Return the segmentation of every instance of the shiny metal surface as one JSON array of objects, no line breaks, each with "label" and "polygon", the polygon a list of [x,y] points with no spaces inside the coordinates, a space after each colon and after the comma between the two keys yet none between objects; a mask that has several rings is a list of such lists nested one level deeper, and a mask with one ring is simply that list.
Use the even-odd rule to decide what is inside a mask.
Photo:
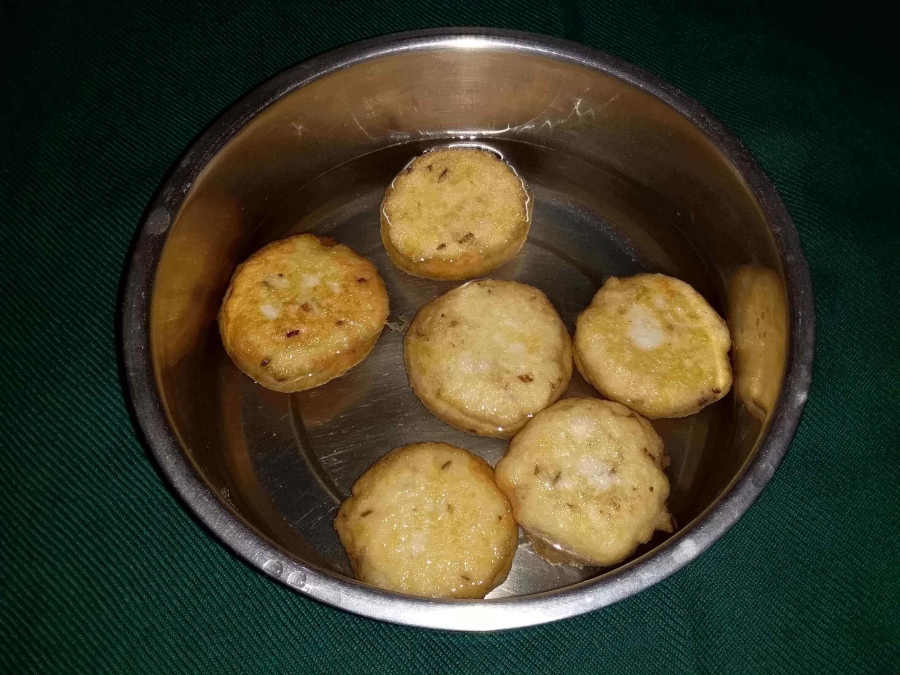
[{"label": "shiny metal surface", "polygon": [[[172,484],[211,530],[245,560],[288,586],[334,606],[388,621],[462,630],[493,630],[550,621],[601,607],[654,584],[707,549],[750,505],[777,468],[799,420],[811,378],[813,339],[812,293],[797,235],[774,189],[737,140],[690,99],[646,73],[583,46],[526,34],[469,29],[406,34],[368,41],[316,58],[264,84],[215,123],[191,148],[161,190],[136,241],[123,310],[125,359],[135,408],[147,441]],[[378,209],[385,186],[410,157],[434,145],[477,142],[502,154],[526,179],[536,196],[532,232],[522,254],[490,276],[532,283],[546,292],[570,328],[605,277],[651,270],[678,276],[692,284],[728,319],[736,338],[734,393],[692,418],[654,421],[670,452],[671,508],[679,527],[672,536],[659,535],[626,563],[610,570],[551,567],[522,540],[510,578],[484,601],[434,601],[387,593],[355,582],[330,521],[356,478],[377,458],[404,442],[447,441],[497,462],[506,442],[457,432],[429,414],[408,387],[402,361],[402,333],[420,306],[457,284],[412,278],[390,264],[379,238]],[[266,242],[301,230],[331,235],[372,259],[385,280],[391,299],[391,323],[370,356],[345,376],[310,391],[289,395],[267,391],[236,371],[220,345],[214,317],[234,265]],[[591,395],[592,389],[576,376],[566,395]]]}]

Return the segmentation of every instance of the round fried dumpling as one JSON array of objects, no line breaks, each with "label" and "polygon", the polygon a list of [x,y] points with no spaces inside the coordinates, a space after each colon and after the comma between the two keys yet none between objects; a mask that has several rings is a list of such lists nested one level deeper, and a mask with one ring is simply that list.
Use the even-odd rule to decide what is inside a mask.
[{"label": "round fried dumpling", "polygon": [[392,261],[401,269],[416,276],[435,279],[460,280],[481,276],[507,262],[521,249],[527,237],[531,221],[532,199],[523,181],[507,163],[491,152],[471,147],[450,147],[430,151],[413,160],[393,181],[386,191],[381,210],[381,234],[384,245]]},{"label": "round fried dumpling", "polygon": [[238,368],[265,387],[282,392],[296,392],[320,385],[343,374],[364,359],[374,346],[388,317],[388,297],[384,284],[372,263],[348,247],[326,237],[302,234],[268,244],[238,267],[232,278],[219,313],[219,330],[226,351]]},{"label": "round fried dumpling", "polygon": [[539,413],[512,441],[505,455],[496,466],[496,482],[511,502],[515,519],[525,530],[536,552],[550,562],[605,566],[616,564],[630,555],[637,546],[648,541],[656,530],[672,531],[672,521],[666,506],[670,486],[664,470],[668,462],[661,439],[647,420],[620,404],[599,399],[571,398],[559,402]]},{"label": "round fried dumpling", "polygon": [[578,316],[574,342],[575,363],[582,375],[605,397],[623,404],[649,418],[672,418],[690,415],[725,396],[731,386],[732,376],[728,354],[731,342],[727,325],[696,290],[684,282],[660,274],[644,274],[627,278],[611,277],[597,292],[588,308]]},{"label": "round fried dumpling", "polygon": [[522,428],[533,415],[558,399],[566,388],[572,373],[571,343],[567,330],[547,297],[536,288],[512,281],[485,280],[462,285],[421,308],[405,337],[404,357],[411,386],[427,408],[440,419],[461,430],[494,437],[509,438]]},{"label": "round fried dumpling", "polygon": [[504,581],[510,569],[517,546],[518,528],[513,519],[509,502],[495,484],[491,467],[483,460],[462,449],[443,443],[420,443],[395,449],[369,468],[352,488],[352,496],[340,505],[334,524],[358,580],[389,590],[434,598],[480,598]]}]

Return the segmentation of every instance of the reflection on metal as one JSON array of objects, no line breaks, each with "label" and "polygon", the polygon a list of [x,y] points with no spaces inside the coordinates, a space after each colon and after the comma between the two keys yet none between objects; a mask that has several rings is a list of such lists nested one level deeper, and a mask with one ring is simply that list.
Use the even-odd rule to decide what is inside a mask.
[{"label": "reflection on metal", "polygon": [[788,342],[788,316],[783,281],[772,269],[747,265],[739,268],[728,281],[728,320],[732,336],[734,361],[735,393],[753,415],[761,421],[766,421],[773,410],[780,391]]},{"label": "reflection on metal", "polygon": [[197,343],[203,333],[207,331],[218,310],[223,286],[227,284],[233,270],[223,265],[221,261],[234,259],[241,243],[243,225],[241,221],[240,204],[237,200],[214,191],[194,191],[178,215],[179,226],[170,231],[159,267],[158,277],[166,281],[154,290],[152,323],[155,331],[154,357],[163,368],[177,364]]}]

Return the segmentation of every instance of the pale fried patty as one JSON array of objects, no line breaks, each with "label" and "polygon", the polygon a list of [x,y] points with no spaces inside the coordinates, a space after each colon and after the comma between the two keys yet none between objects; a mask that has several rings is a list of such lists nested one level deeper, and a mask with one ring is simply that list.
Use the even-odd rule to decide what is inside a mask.
[{"label": "pale fried patty", "polygon": [[517,545],[517,527],[508,501],[495,484],[491,467],[481,459],[462,449],[443,443],[420,443],[395,449],[376,463],[353,485],[351,497],[341,504],[334,524],[358,579],[381,588],[421,596],[447,598],[480,598],[504,581],[510,569]]},{"label": "pale fried patty", "polygon": [[622,405],[598,399],[570,398],[559,402],[539,413],[513,440],[496,469],[497,484],[510,500],[516,520],[526,531],[537,553],[551,562],[607,566],[623,561],[640,544],[649,541],[655,530],[672,531],[672,522],[666,506],[670,486],[663,470],[668,462],[661,439],[646,420]]},{"label": "pale fried patty", "polygon": [[536,288],[512,281],[485,280],[466,284],[449,292],[423,307],[408,330],[405,340],[404,357],[411,386],[428,409],[451,426],[478,434],[507,438],[523,427],[530,417],[559,398],[571,378],[572,362],[570,338],[554,307],[543,293]]},{"label": "pale fried patty", "polygon": [[589,307],[578,317],[574,343],[575,363],[581,373],[603,396],[621,403],[650,418],[681,417],[694,413],[725,395],[731,386],[732,377],[729,359],[730,337],[726,324],[699,293],[683,281],[659,274],[644,274],[627,278],[610,278],[595,295]]},{"label": "pale fried patty", "polygon": [[275,242],[263,248],[238,267],[232,279],[219,313],[219,329],[227,353],[242,371],[267,388],[284,392],[294,392],[320,385],[344,373],[363,359],[375,345],[388,315],[388,298],[383,282],[372,264],[348,247],[326,237],[302,234]]},{"label": "pale fried patty", "polygon": [[452,147],[430,151],[412,161],[394,180],[386,191],[381,210],[381,236],[391,260],[404,271],[420,277],[459,280],[480,276],[510,260],[522,247],[527,237],[531,220],[532,199],[524,183],[512,168],[493,153],[474,148]]}]

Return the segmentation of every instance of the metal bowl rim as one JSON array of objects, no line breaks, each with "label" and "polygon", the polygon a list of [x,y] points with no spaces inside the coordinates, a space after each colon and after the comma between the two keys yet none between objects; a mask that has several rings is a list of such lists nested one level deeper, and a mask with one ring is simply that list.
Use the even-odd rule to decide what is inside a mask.
[{"label": "metal bowl rim", "polygon": [[[262,84],[226,111],[191,145],[162,184],[135,237],[121,309],[122,345],[127,383],[139,425],[162,471],[190,510],[230,549],[263,573],[308,596],[353,613],[395,623],[455,630],[500,630],[544,623],[577,615],[620,601],[668,577],[709,548],[746,512],[768,483],[787,451],[799,423],[811,384],[815,334],[813,293],[808,268],[795,227],[774,186],[740,141],[720,122],[689,96],[644,70],[595,49],[561,39],[516,31],[475,28],[451,28],[406,32],[367,40],[320,55],[289,69]],[[386,592],[297,561],[272,543],[226,506],[211,490],[181,446],[169,424],[155,380],[150,346],[149,319],[153,280],[169,228],[193,182],[214,155],[258,113],[288,93],[326,75],[375,57],[439,47],[498,49],[534,53],[572,63],[616,77],[647,92],[672,107],[702,131],[732,163],[752,189],[765,214],[783,260],[790,306],[790,337],[784,387],[762,444],[723,494],[696,519],[655,550],[606,575],[555,591],[493,600],[433,600]]]}]

